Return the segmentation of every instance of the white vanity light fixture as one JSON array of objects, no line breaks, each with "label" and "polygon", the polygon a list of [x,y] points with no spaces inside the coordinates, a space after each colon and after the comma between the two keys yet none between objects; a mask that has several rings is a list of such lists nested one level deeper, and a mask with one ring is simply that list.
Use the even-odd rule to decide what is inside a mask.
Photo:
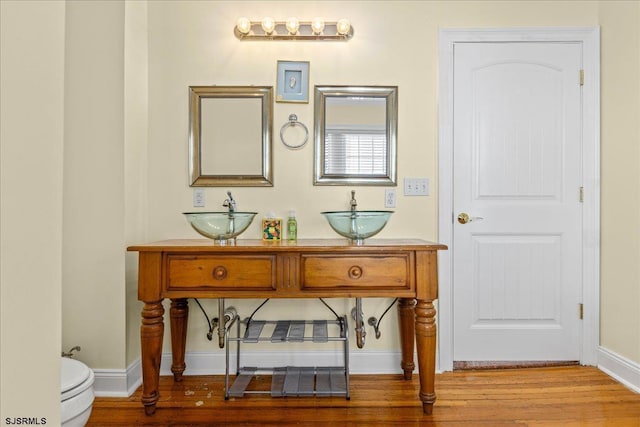
[{"label": "white vanity light fixture", "polygon": [[311,27],[313,34],[317,35],[322,34],[323,31],[325,27],[325,23],[323,18],[317,17],[315,17],[311,22]]},{"label": "white vanity light fixture", "polygon": [[351,29],[351,25],[349,20],[343,18],[337,21],[336,26],[337,33],[341,35],[345,35],[349,33]]},{"label": "white vanity light fixture", "polygon": [[240,33],[245,35],[249,33],[251,29],[251,22],[248,18],[244,17],[242,17],[237,20],[235,29]]},{"label": "white vanity light fixture", "polygon": [[261,22],[261,27],[266,35],[271,35],[275,29],[276,22],[270,17],[264,17]]},{"label": "white vanity light fixture", "polygon": [[289,34],[294,35],[298,33],[298,30],[300,26],[299,20],[295,17],[291,17],[287,19],[286,23],[286,27]]},{"label": "white vanity light fixture", "polygon": [[240,40],[296,40],[319,41],[347,41],[352,38],[354,33],[353,28],[349,20],[344,18],[337,21],[326,21],[322,18],[314,18],[309,21],[302,21],[295,17],[290,17],[283,21],[278,21],[268,17],[257,20],[252,20],[245,17],[241,17],[236,22],[234,29],[235,36]]}]

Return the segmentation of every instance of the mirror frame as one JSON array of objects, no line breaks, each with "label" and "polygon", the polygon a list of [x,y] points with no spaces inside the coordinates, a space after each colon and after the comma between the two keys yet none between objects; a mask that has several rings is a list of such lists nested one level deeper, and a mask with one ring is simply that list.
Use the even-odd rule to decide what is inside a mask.
[{"label": "mirror frame", "polygon": [[[189,171],[191,187],[245,186],[273,186],[272,132],[273,126],[273,86],[189,86]],[[262,110],[261,116],[262,154],[262,173],[258,175],[203,175],[201,167],[201,125],[201,100],[207,98],[257,98],[261,100]]]},{"label": "mirror frame", "polygon": [[[398,106],[398,86],[322,86],[316,85],[314,91],[314,129],[315,147],[314,170],[314,185],[359,185],[382,186],[397,186],[397,128]],[[337,175],[324,174],[325,148],[325,136],[326,132],[325,125],[326,101],[327,97],[368,97],[385,98],[386,104],[386,118],[385,127],[388,146],[387,157],[387,175],[355,175],[351,174]]]}]

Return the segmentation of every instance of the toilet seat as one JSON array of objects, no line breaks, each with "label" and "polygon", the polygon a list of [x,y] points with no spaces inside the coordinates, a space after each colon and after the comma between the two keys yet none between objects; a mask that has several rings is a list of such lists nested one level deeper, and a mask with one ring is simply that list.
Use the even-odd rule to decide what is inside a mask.
[{"label": "toilet seat", "polygon": [[94,393],[93,386],[95,375],[91,369],[81,362],[71,359],[63,357],[61,363],[61,419],[62,427],[84,427],[90,416],[94,399]]},{"label": "toilet seat", "polygon": [[83,392],[93,385],[94,379],[94,372],[84,364],[76,360],[64,357],[63,356],[61,364],[61,400],[64,401],[73,397]]}]

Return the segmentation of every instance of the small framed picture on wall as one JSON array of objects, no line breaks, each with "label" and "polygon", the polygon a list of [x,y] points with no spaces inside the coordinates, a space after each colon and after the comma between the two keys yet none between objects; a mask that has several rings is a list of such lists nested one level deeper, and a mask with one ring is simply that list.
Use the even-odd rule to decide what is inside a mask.
[{"label": "small framed picture on wall", "polygon": [[299,103],[309,103],[309,61],[277,61],[277,87],[276,102]]}]

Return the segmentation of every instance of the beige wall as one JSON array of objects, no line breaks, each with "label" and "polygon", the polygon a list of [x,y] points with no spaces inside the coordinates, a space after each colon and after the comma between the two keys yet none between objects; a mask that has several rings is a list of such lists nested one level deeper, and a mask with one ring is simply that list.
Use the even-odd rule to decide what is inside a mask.
[{"label": "beige wall", "polygon": [[601,68],[602,78],[601,103],[602,114],[601,129],[602,140],[601,147],[602,163],[601,222],[601,345],[640,364],[640,161],[640,78],[640,2],[602,2],[599,11],[602,28]]},{"label": "beige wall", "polygon": [[[9,370],[6,362],[57,354],[61,346],[82,345],[80,358],[96,369],[126,369],[138,356],[139,305],[135,294],[136,256],[124,254],[124,245],[165,238],[196,237],[180,213],[192,209],[192,189],[188,187],[187,136],[189,85],[276,85],[276,60],[310,60],[310,88],[315,84],[398,85],[399,93],[398,178],[424,176],[431,178],[431,197],[403,197],[399,190],[396,213],[381,237],[415,237],[437,240],[437,39],[441,27],[602,26],[602,178],[601,345],[640,364],[640,141],[640,63],[640,2],[546,1],[287,2],[209,1],[97,2],[2,2],[2,410],[5,417],[6,389],[28,370]],[[333,235],[318,211],[347,208],[350,187],[313,187],[312,182],[313,146],[288,151],[276,138],[274,146],[275,187],[233,189],[240,209],[273,210],[282,215],[292,208],[297,209],[300,238]],[[294,11],[297,16],[350,17],[356,36],[348,43],[241,43],[233,37],[232,27],[239,15],[286,17]],[[264,317],[326,314],[318,303],[310,300],[296,305],[281,301],[267,304]],[[275,104],[274,135],[292,112],[311,129],[314,104]],[[220,351],[205,339],[204,319],[192,304],[188,350]],[[383,323],[383,339],[377,342],[370,333],[366,350],[394,348],[395,311]],[[359,206],[374,209],[383,207],[384,189],[359,187],[357,191]],[[227,188],[206,189],[207,209],[218,209]],[[387,300],[366,300],[365,315],[380,315]],[[257,300],[233,302],[244,317],[258,304]],[[340,300],[332,302],[338,312],[346,313],[353,303]],[[18,53],[33,52],[33,63],[23,64]],[[258,237],[257,221],[246,233],[246,237]],[[62,337],[59,332],[60,306],[64,307]],[[30,260],[25,254],[36,255],[37,269]],[[212,315],[215,306],[208,300],[205,305]],[[67,136],[62,147],[62,122]]]},{"label": "beige wall", "polygon": [[124,2],[67,2],[66,11],[65,110],[63,261],[62,347],[65,351],[78,344],[82,349],[77,358],[96,368],[116,368],[125,366],[125,311],[124,254],[125,240],[124,233],[125,205],[124,158]]},{"label": "beige wall", "polygon": [[0,81],[1,104],[0,111],[0,191],[1,195],[0,214],[0,419],[4,426],[5,418],[22,417],[46,418],[47,425],[59,425],[60,394],[59,387],[61,320],[63,185],[64,60],[65,12],[64,2],[9,2],[1,1],[0,6],[1,28]]},{"label": "beige wall", "polygon": [[[146,241],[147,201],[146,195],[147,176],[148,110],[148,72],[147,35],[148,31],[147,20],[147,2],[125,2],[125,74],[125,116],[124,120],[125,130],[124,148],[125,198],[125,238],[128,243]],[[131,326],[139,322],[142,305],[137,299],[137,253],[127,253],[125,257],[126,273],[126,322],[128,326],[126,332],[126,366],[133,362],[140,354],[140,344],[139,329]]]},{"label": "beige wall", "polygon": [[[398,178],[427,175],[431,180],[432,196],[427,198],[403,197],[399,191],[396,213],[380,237],[398,236],[436,239],[437,167],[437,52],[438,28],[447,27],[592,26],[602,25],[603,169],[602,343],[612,350],[633,360],[640,360],[640,316],[634,306],[640,297],[638,266],[624,258],[639,258],[640,254],[636,236],[640,235],[638,188],[630,183],[638,181],[637,162],[638,133],[636,123],[639,112],[637,84],[639,52],[637,48],[638,2],[340,2],[340,13],[333,2],[252,2],[196,3],[156,2],[149,3],[149,136],[149,239],[195,236],[179,213],[191,208],[192,192],[186,185],[187,169],[186,133],[187,121],[187,85],[228,84],[275,85],[277,59],[310,61],[310,89],[315,84],[374,84],[399,86]],[[265,213],[273,209],[282,216],[292,207],[298,212],[300,238],[332,235],[318,211],[347,207],[349,187],[314,187],[311,182],[313,146],[292,152],[275,141],[275,187],[267,189],[240,188],[233,190],[241,208]],[[297,16],[349,16],[355,27],[355,37],[347,43],[253,43],[236,41],[231,31],[237,16],[287,16],[294,9]],[[274,109],[275,134],[291,112],[308,125],[313,124],[313,104],[296,105],[276,103]],[[197,313],[189,328],[189,350],[211,350],[211,344],[204,339],[205,325]],[[372,209],[382,208],[384,188],[357,188],[359,205]],[[206,189],[207,208],[215,210],[224,198],[224,188]],[[370,339],[366,349],[389,349],[396,345],[396,337],[384,333],[381,341]],[[290,305],[269,309],[267,305],[265,316],[300,315]],[[607,214],[617,212],[623,204],[636,214],[624,224]],[[386,301],[366,300],[366,315],[379,315]],[[241,314],[251,310],[258,302],[237,302]],[[305,301],[305,309],[321,316],[323,309]],[[259,237],[257,222],[246,232],[245,237]],[[394,313],[382,327],[393,331]],[[212,302],[204,302],[211,314],[215,308]],[[342,302],[339,308],[348,311],[350,303]],[[308,197],[303,203],[298,196],[303,193]],[[607,197],[618,198],[608,206]],[[402,31],[379,31],[394,28]],[[619,162],[629,166],[620,169]]]}]

